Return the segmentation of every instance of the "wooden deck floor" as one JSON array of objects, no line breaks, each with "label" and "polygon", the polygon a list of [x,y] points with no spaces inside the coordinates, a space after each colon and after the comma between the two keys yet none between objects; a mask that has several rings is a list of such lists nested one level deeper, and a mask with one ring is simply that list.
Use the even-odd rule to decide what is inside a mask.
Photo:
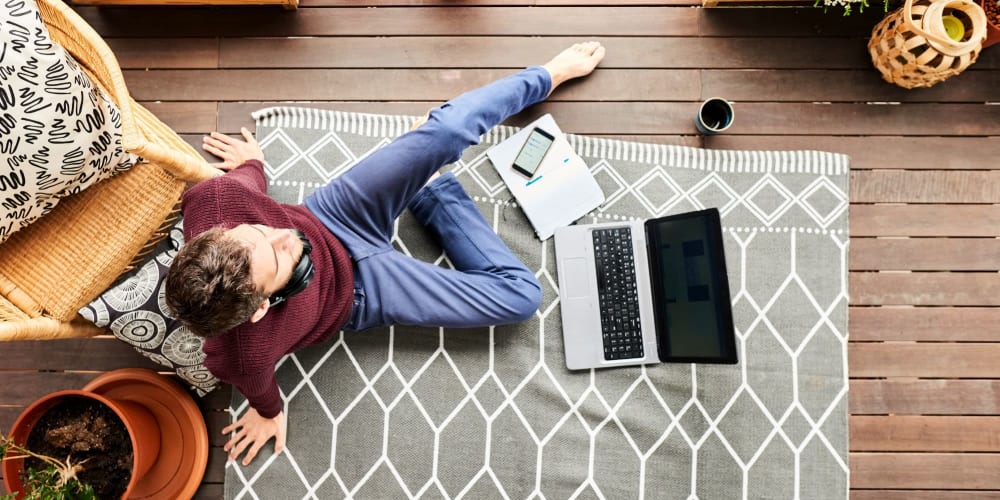
[{"label": "wooden deck floor", "polygon": [[[969,71],[930,90],[906,91],[882,82],[866,54],[866,40],[881,8],[848,18],[814,9],[700,9],[689,0],[637,0],[616,6],[608,0],[370,0],[371,5],[345,0],[305,0],[298,11],[287,12],[277,7],[78,8],[118,54],[134,97],[195,143],[210,130],[233,132],[253,124],[248,112],[272,103],[293,101],[326,108],[415,115],[456,94],[527,65],[538,63],[570,42],[594,36],[609,48],[607,60],[585,85],[570,85],[512,124],[552,111],[567,132],[716,148],[765,149],[811,148],[843,152],[851,156],[850,456],[852,499],[1000,499],[1000,218],[1000,48],[988,49]],[[152,365],[112,338],[53,342],[0,344],[0,428],[7,429],[21,407],[47,391],[79,387],[105,369]],[[203,400],[214,447],[199,498],[221,498],[225,456],[219,447],[229,392],[223,390]],[[736,101],[737,121],[727,134],[703,140],[695,135],[691,118],[698,100],[717,95]]]}]

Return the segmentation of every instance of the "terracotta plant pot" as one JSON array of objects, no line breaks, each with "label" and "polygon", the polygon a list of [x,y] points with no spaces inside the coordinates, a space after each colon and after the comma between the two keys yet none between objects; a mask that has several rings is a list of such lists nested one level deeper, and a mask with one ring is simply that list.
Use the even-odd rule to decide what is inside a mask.
[{"label": "terracotta plant pot", "polygon": [[[127,497],[155,463],[159,454],[161,441],[157,422],[152,413],[143,406],[137,403],[109,398],[91,392],[79,390],[65,390],[49,394],[34,402],[23,411],[14,423],[9,436],[16,443],[23,445],[27,442],[30,432],[41,417],[52,408],[72,398],[92,399],[111,409],[124,424],[130,438],[133,452],[133,468],[130,479],[123,497]],[[24,489],[20,477],[24,463],[24,459],[3,460],[3,476],[4,484],[8,492],[20,492]]]},{"label": "terracotta plant pot", "polygon": [[144,406],[154,416],[162,444],[157,460],[135,487],[129,497],[149,499],[176,499],[193,497],[200,485],[208,462],[209,445],[206,425],[200,409],[190,395],[176,382],[151,370],[130,368],[116,370],[103,374],[86,385],[83,389],[120,401],[128,401]]},{"label": "terracotta plant pot", "polygon": [[[55,405],[58,398],[66,394],[81,395],[103,402],[114,410],[126,425],[132,440],[135,467],[129,484],[123,498],[166,499],[192,498],[199,487],[207,465],[209,448],[206,424],[200,410],[190,395],[177,383],[151,370],[143,369],[118,369],[99,376],[85,386],[82,391],[62,391],[48,395],[29,406],[16,421],[10,435],[18,444],[25,441],[32,426],[45,411]],[[8,491],[21,491],[20,473],[24,460],[3,461],[3,480]]]},{"label": "terracotta plant pot", "polygon": [[986,7],[986,2],[995,2],[998,0],[980,0],[980,5],[987,14],[987,39],[982,44],[983,49],[999,42],[1000,42],[1000,24],[998,24],[996,17],[990,15],[990,11]]}]

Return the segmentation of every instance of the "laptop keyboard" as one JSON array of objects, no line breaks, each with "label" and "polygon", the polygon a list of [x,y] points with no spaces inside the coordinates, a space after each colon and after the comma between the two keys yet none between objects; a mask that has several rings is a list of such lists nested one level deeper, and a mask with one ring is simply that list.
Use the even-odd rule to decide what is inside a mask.
[{"label": "laptop keyboard", "polygon": [[627,228],[596,229],[592,231],[597,274],[604,354],[606,360],[618,360],[644,357],[642,337],[641,333],[631,230]]}]

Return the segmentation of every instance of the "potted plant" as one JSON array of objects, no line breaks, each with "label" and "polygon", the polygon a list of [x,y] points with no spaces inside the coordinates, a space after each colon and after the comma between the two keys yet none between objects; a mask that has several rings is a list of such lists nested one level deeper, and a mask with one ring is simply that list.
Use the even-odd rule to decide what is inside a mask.
[{"label": "potted plant", "polygon": [[[869,0],[814,0],[814,7],[823,7],[825,12],[835,11],[840,11],[843,16],[849,16],[855,13],[863,13],[865,9],[870,7]],[[889,5],[897,0],[881,0],[882,6],[882,10],[887,13],[889,10]]]},{"label": "potted plant", "polygon": [[8,437],[3,439],[3,473],[4,485],[14,498],[54,498],[58,499],[97,498],[125,498],[156,461],[160,448],[160,433],[154,416],[143,406],[133,402],[110,399],[95,393],[77,390],[67,390],[49,394],[30,405],[16,420]]},{"label": "potted plant", "polygon": [[997,0],[980,0],[980,4],[986,14],[987,22],[987,37],[982,45],[983,49],[1000,41],[1000,2]]},{"label": "potted plant", "polygon": [[[12,498],[76,499],[93,497],[58,495],[73,488],[72,480],[92,488],[97,498],[191,498],[197,491],[206,468],[209,448],[206,425],[200,410],[190,394],[174,381],[152,370],[128,368],[104,373],[77,391],[61,391],[47,395],[26,408],[15,422],[8,438],[3,438],[3,480],[8,492],[17,492]],[[43,442],[54,429],[53,444],[72,446],[79,441],[67,436],[84,435],[75,450],[48,447]],[[97,447],[91,444],[104,434],[119,436]],[[125,465],[118,468],[110,467],[110,462]],[[111,432],[117,423],[120,432]],[[107,455],[117,455],[115,459],[109,460]]]},{"label": "potted plant", "polygon": [[[82,470],[86,460],[79,462],[74,462],[68,457],[66,461],[34,453],[27,449],[17,445],[7,438],[0,435],[0,457],[5,456],[9,450],[11,454],[10,459],[32,457],[45,463],[39,471],[29,467],[22,482],[27,493],[25,498],[29,500],[50,498],[57,499],[74,499],[85,500],[96,499],[96,495],[92,487],[88,484],[81,482],[77,474]],[[0,497],[4,500],[11,500],[16,499],[20,491]]]}]

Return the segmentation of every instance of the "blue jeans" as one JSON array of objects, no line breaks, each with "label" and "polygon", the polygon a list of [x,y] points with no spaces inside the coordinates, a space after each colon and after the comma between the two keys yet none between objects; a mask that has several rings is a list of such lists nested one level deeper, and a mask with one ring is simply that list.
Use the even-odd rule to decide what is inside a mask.
[{"label": "blue jeans", "polygon": [[[510,116],[546,98],[551,88],[550,74],[541,67],[534,67],[464,94],[431,111],[426,123],[369,155],[345,173],[309,196],[304,203],[342,242],[355,263],[355,304],[346,330],[360,330],[394,324],[451,327],[473,327],[520,322],[530,318],[540,305],[541,288],[533,273],[522,264],[496,234],[452,174],[445,174],[425,187],[427,180],[441,167],[457,160],[468,146],[478,143],[481,135]],[[394,222],[405,207],[439,239],[455,269],[446,269],[411,258],[395,250],[391,244]]]}]

